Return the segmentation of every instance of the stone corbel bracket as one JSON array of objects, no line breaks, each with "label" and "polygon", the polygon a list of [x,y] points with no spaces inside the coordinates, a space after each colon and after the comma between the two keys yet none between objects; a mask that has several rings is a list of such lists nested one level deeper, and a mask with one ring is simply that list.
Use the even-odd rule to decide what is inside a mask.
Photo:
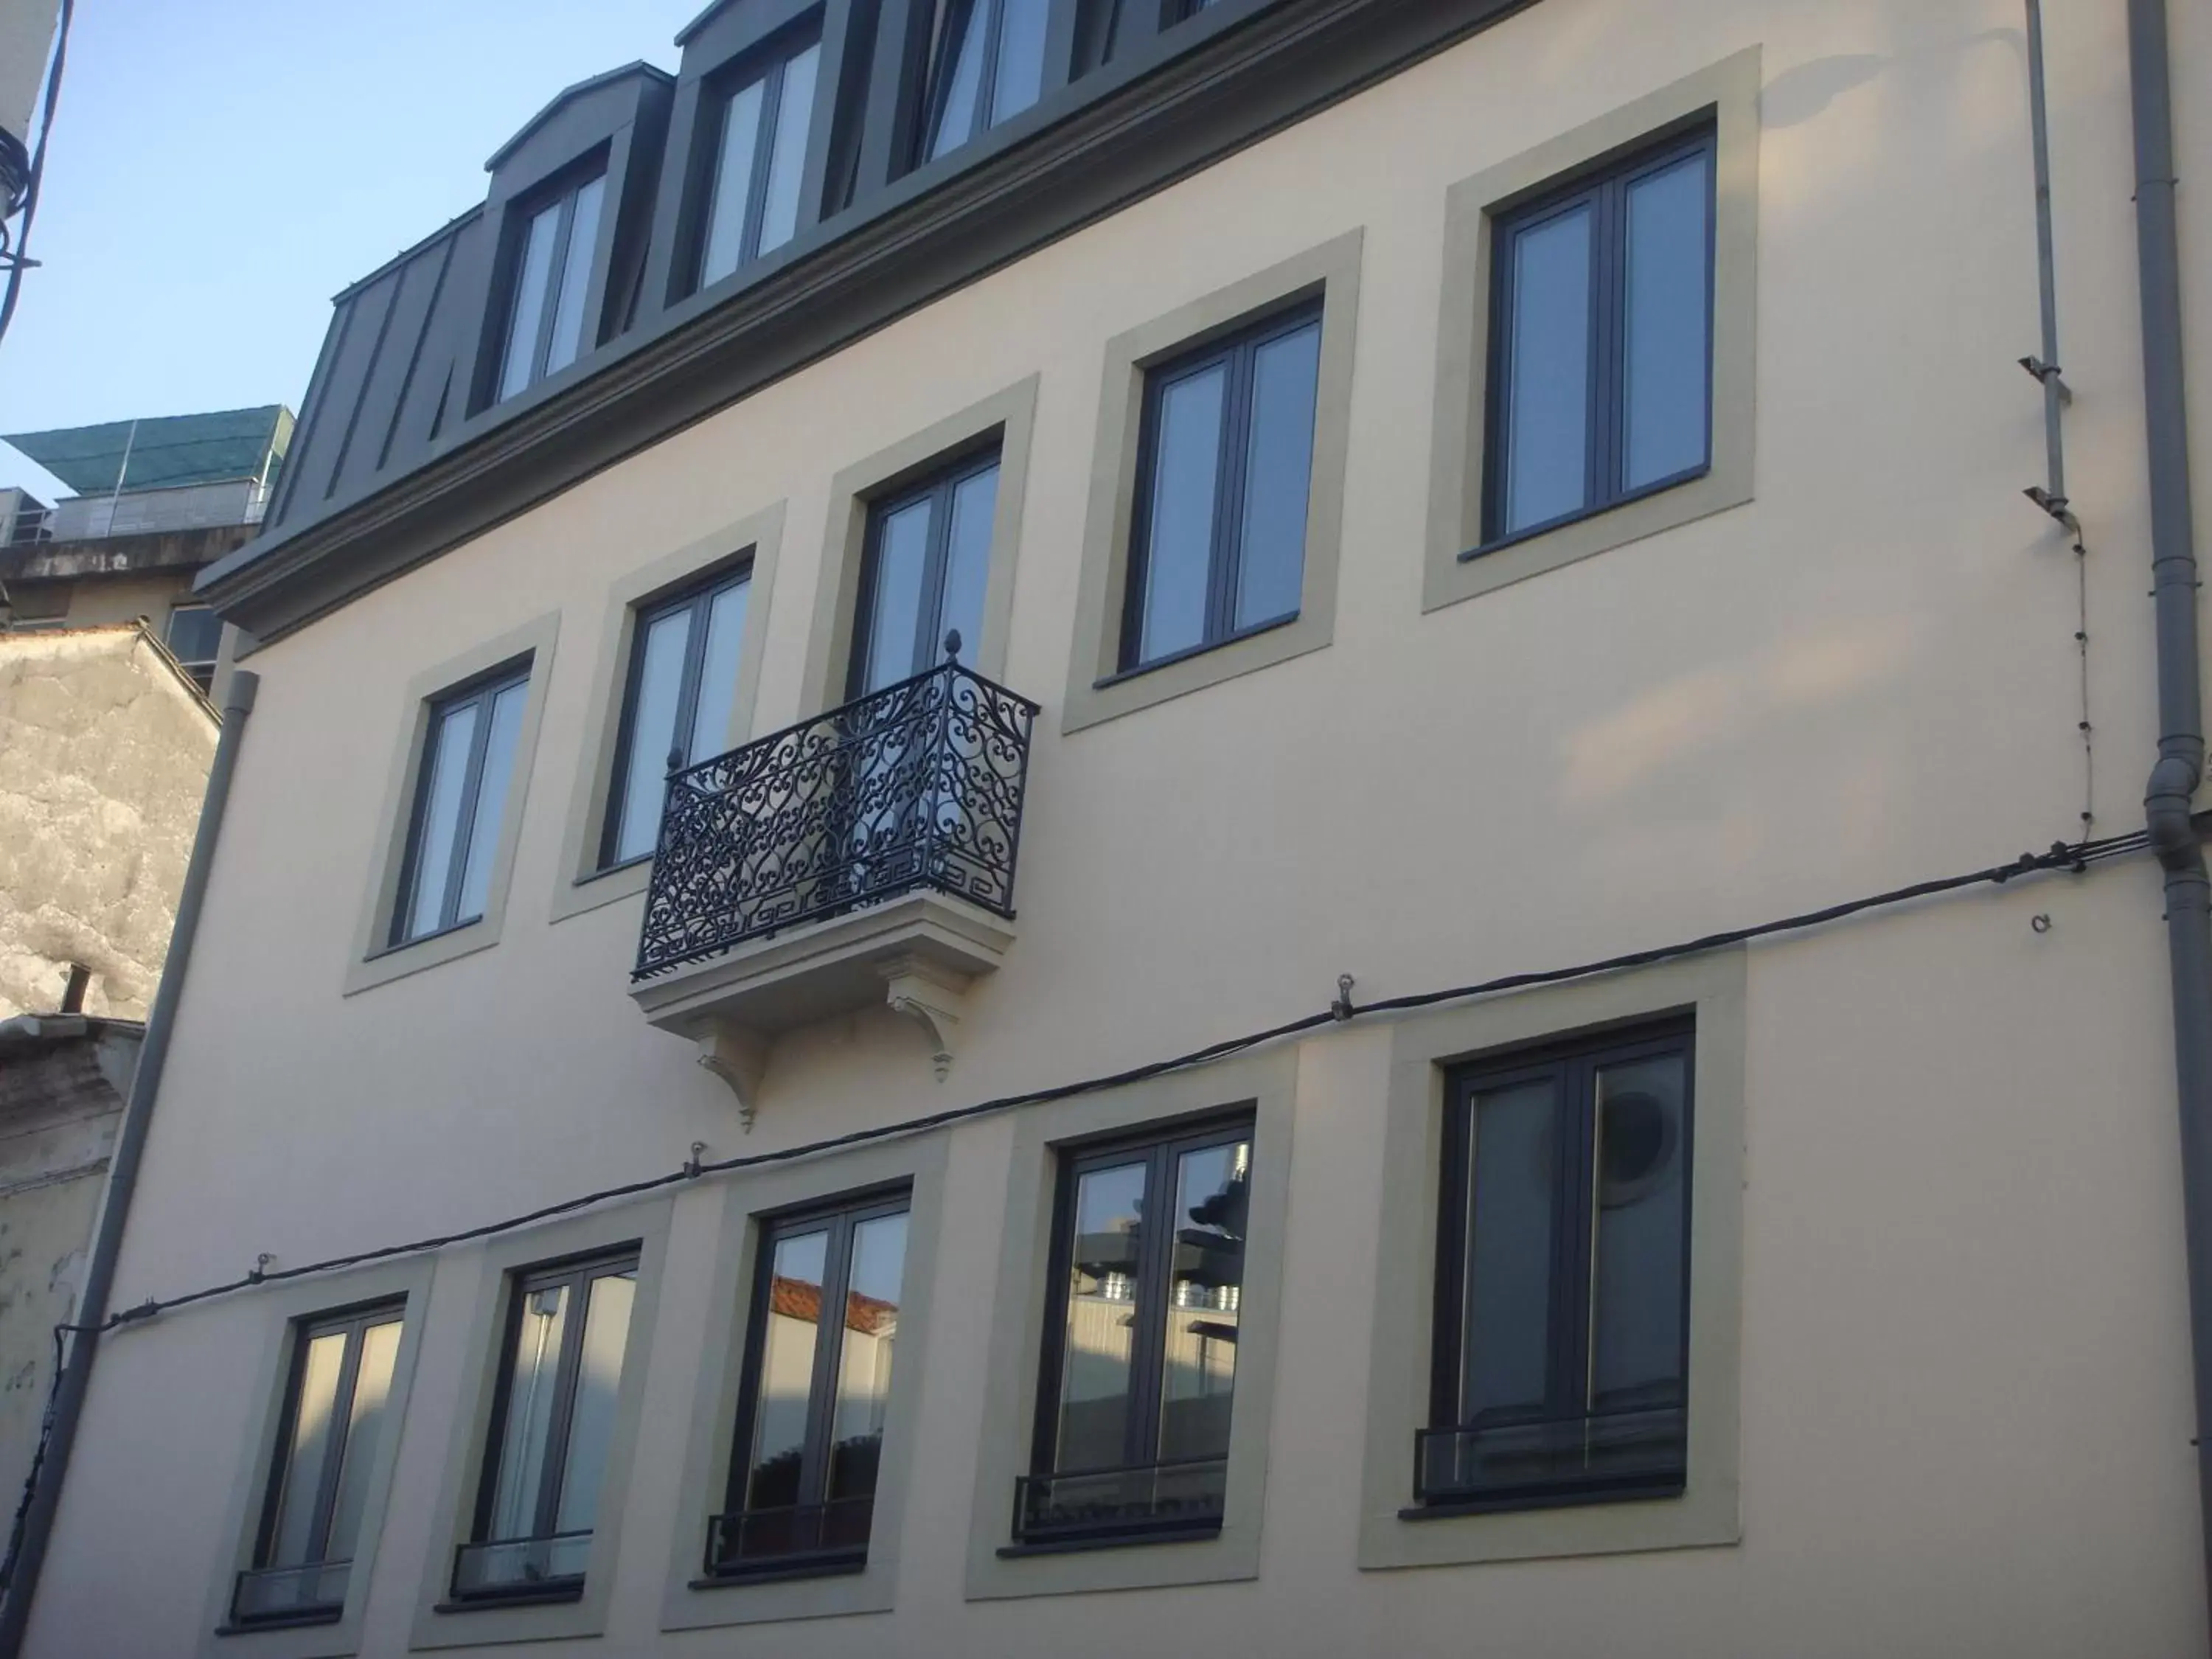
[{"label": "stone corbel bracket", "polygon": [[767,1066],[769,1043],[762,1035],[720,1019],[707,1025],[696,1037],[698,1063],[728,1087],[736,1099],[744,1131],[750,1133],[753,1127]]},{"label": "stone corbel bracket", "polygon": [[905,955],[880,963],[878,969],[886,984],[888,1006],[893,1012],[908,1017],[921,1025],[932,1042],[934,1073],[940,1082],[947,1077],[952,1061],[968,989],[975,977],[920,955]]}]

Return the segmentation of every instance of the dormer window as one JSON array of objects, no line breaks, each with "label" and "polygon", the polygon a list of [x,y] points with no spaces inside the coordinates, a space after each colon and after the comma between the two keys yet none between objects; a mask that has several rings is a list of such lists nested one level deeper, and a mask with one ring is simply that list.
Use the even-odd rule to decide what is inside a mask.
[{"label": "dormer window", "polygon": [[702,249],[699,286],[703,288],[790,240],[797,229],[802,180],[821,53],[816,40],[744,78],[719,101],[719,132]]},{"label": "dormer window", "polygon": [[935,160],[1037,102],[1042,89],[1050,0],[944,0],[931,82],[930,115],[924,161]]},{"label": "dormer window", "polygon": [[584,347],[585,313],[605,188],[603,171],[568,185],[527,210],[514,268],[497,394],[501,402],[574,361]]}]

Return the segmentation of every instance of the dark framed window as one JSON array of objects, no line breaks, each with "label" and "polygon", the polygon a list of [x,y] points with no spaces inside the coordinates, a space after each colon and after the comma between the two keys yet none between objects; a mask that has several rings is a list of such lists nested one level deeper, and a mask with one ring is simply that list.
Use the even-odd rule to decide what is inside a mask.
[{"label": "dark framed window", "polygon": [[1064,1151],[1059,1173],[1031,1474],[1018,1481],[1013,1528],[1017,1551],[1091,1541],[1212,1536],[1221,1528],[1237,1362],[1251,1159],[1252,1120],[1243,1117]]},{"label": "dark framed window", "polygon": [[600,858],[601,868],[610,869],[653,854],[658,840],[667,772],[720,754],[726,748],[736,693],[750,592],[750,567],[720,574],[676,596],[637,609]]},{"label": "dark framed window", "polygon": [[716,1578],[789,1571],[859,1571],[866,1563],[898,1330],[911,1198],[903,1190],[866,1195],[763,1222],[725,1512],[710,1522],[706,1572]]},{"label": "dark framed window", "polygon": [[512,1275],[495,1399],[470,1541],[458,1549],[453,1589],[458,1601],[570,1598],[581,1593],[615,1419],[636,1288],[639,1256],[631,1251],[526,1271]]},{"label": "dark framed window", "polygon": [[1680,1494],[1686,1484],[1692,1026],[1684,1020],[1523,1053],[1454,1073],[1448,1080],[1431,1420],[1417,1443],[1416,1499],[1425,1507],[1496,1509]]},{"label": "dark framed window", "polygon": [[530,667],[526,662],[434,701],[431,705],[389,943],[396,946],[480,921],[484,914],[527,695]]},{"label": "dark framed window", "polygon": [[210,686],[219,652],[222,625],[221,619],[210,606],[182,604],[172,609],[165,629],[165,641],[172,654],[204,691]]},{"label": "dark framed window", "polygon": [[586,346],[586,308],[605,191],[605,176],[603,171],[567,185],[520,211],[506,294],[495,401],[503,401],[574,361]]},{"label": "dark framed window", "polygon": [[700,249],[698,286],[708,286],[791,240],[797,228],[803,177],[821,56],[819,40],[807,40],[767,63],[740,71],[714,100],[713,163]]},{"label": "dark framed window", "polygon": [[1715,137],[1711,129],[1667,143],[1498,218],[1494,227],[1484,519],[1485,544],[1532,533],[1700,476],[1710,467]]},{"label": "dark framed window", "polygon": [[1051,0],[940,0],[933,42],[923,160],[935,160],[1036,103],[1042,91]]},{"label": "dark framed window", "polygon": [[847,696],[857,698],[933,667],[943,659],[947,635],[960,635],[960,659],[972,665],[980,635],[1000,475],[1000,454],[996,447],[953,463],[922,482],[870,503]]},{"label": "dark framed window", "polygon": [[1317,300],[1147,370],[1119,662],[1124,672],[1158,665],[1293,619],[1300,609],[1320,357],[1322,310]]},{"label": "dark framed window", "polygon": [[230,1607],[233,1624],[256,1626],[329,1622],[342,1616],[380,1437],[389,1431],[386,1417],[402,1328],[404,1304],[388,1303],[296,1322],[276,1440],[250,1568],[237,1576]]}]

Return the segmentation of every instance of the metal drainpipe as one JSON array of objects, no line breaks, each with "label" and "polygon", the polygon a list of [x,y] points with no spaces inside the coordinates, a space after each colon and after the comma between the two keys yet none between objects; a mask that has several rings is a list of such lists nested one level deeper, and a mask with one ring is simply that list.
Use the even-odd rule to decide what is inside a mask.
[{"label": "metal drainpipe", "polygon": [[2212,1609],[2212,884],[2190,812],[2206,756],[2201,708],[2197,594],[2185,393],[2166,8],[2163,0],[2129,0],[2128,11],[2160,728],[2159,757],[2148,781],[2145,806],[2151,844],[2163,866],[2178,1087],[2199,1486],[2208,1606]]},{"label": "metal drainpipe", "polygon": [[[106,1318],[114,1273],[200,916],[206,887],[239,750],[258,690],[258,677],[250,671],[234,670],[224,701],[223,721],[179,900],[165,966],[149,1015],[112,1158],[110,1181],[91,1249],[76,1323],[94,1327]],[[0,1659],[18,1659],[96,1356],[98,1336],[88,1330],[72,1342],[56,1394],[47,1448],[25,1525],[12,1584],[0,1607]]]}]

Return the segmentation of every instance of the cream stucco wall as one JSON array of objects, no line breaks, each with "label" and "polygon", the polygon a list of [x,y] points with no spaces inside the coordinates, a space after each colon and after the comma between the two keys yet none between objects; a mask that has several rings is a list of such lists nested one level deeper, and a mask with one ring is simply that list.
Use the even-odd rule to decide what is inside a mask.
[{"label": "cream stucco wall", "polygon": [[72,963],[92,969],[85,1012],[143,1018],[161,973],[215,744],[217,722],[208,704],[136,626],[0,634],[0,1016],[58,1010]]},{"label": "cream stucco wall", "polygon": [[[1028,258],[586,482],[262,653],[262,678],[118,1285],[118,1303],[471,1224],[714,1155],[773,1148],[1115,1069],[1322,1008],[1346,971],[1364,1000],[1603,957],[1984,866],[2081,829],[2075,558],[2020,494],[2042,465],[2040,404],[2014,361],[2037,339],[2021,14],[2010,1],[1553,0]],[[963,1589],[1013,1124],[988,1118],[954,1131],[896,1610],[780,1626],[763,1650],[869,1654],[2155,1655],[2203,1650],[2168,1019],[2156,873],[2138,860],[1901,909],[1753,949],[1746,964],[1738,1541],[1720,1547],[1416,1571],[1358,1568],[1390,1030],[1371,1022],[1309,1040],[1296,1063],[1295,1133],[1258,1581],[1062,1599],[968,1601]],[[775,1051],[750,1138],[687,1045],[647,1028],[625,994],[635,897],[556,919],[564,816],[604,714],[588,703],[610,586],[728,524],[787,506],[754,728],[810,712],[802,702],[830,490],[839,470],[1035,374],[1038,380],[1003,678],[1048,704],[1039,726],[1006,967],[978,985],[946,1080],[926,1043],[870,1011],[787,1037]],[[1421,612],[1446,190],[1456,182],[1748,47],[1762,62],[1754,498],[1750,503],[1434,612]],[[1363,233],[1338,594],[1331,644],[1258,672],[1066,735],[1049,701],[1066,684],[1105,343],[1279,261]],[[196,1307],[120,1334],[103,1352],[32,1637],[39,1654],[191,1652],[235,1540],[220,1534],[266,1381],[254,1373],[266,1316],[252,1295]],[[2138,823],[2154,739],[2126,65],[2120,8],[2052,7],[2052,109],[2072,494],[2087,528],[2095,830]],[[382,820],[386,765],[424,668],[558,610],[501,939],[495,947],[342,996]],[[680,1428],[703,1363],[701,1329],[717,1298],[739,1293],[717,1249],[718,1182],[678,1191],[606,1637],[552,1655],[716,1650],[708,1637],[659,1634],[670,1560],[696,1547]],[[442,1255],[363,1627],[365,1652],[397,1653],[440,1589],[444,1462],[469,1372],[481,1253]],[[2191,372],[2212,386],[2212,230],[2185,221],[2195,258]],[[118,1571],[113,1529],[158,1503],[168,1546]],[[2203,84],[2212,21],[2180,15],[2179,82]],[[2182,153],[2212,146],[2212,109],[2183,100]]]}]

